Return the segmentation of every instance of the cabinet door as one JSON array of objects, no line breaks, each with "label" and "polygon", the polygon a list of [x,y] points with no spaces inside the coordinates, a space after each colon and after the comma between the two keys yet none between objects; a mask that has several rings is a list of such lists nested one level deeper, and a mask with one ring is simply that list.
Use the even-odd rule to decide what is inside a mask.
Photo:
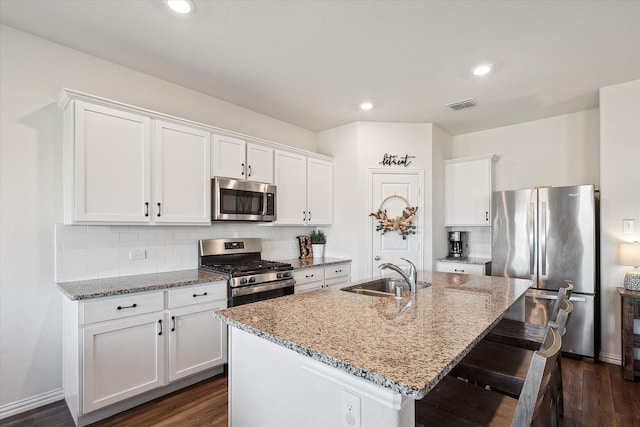
[{"label": "cabinet door", "polygon": [[169,380],[173,381],[222,364],[227,363],[227,329],[225,324],[213,318],[212,313],[217,310],[226,308],[226,299],[214,303],[202,304],[171,310],[169,322]]},{"label": "cabinet door", "polygon": [[64,155],[73,157],[73,171],[66,170],[64,174],[73,173],[73,179],[67,179],[66,191],[72,193],[71,200],[67,199],[67,211],[65,215],[65,223],[80,222],[149,222],[147,211],[150,200],[150,118],[106,107],[89,104],[81,101],[75,101],[72,140],[68,145],[68,152]]},{"label": "cabinet door", "polygon": [[307,222],[311,225],[330,225],[333,221],[333,163],[318,159],[312,158],[308,158],[307,165]]},{"label": "cabinet door", "polygon": [[490,157],[465,161],[457,161],[445,164],[445,226],[490,226],[491,211],[490,213],[492,184],[491,173],[492,160]]},{"label": "cabinet door", "polygon": [[247,143],[246,151],[247,171],[247,180],[266,183],[273,183],[273,164],[274,150],[271,148],[250,143]]},{"label": "cabinet door", "polygon": [[151,211],[153,215],[153,221],[157,223],[192,223],[209,224],[211,220],[210,211],[210,135],[207,131],[157,120],[155,128],[155,144],[154,199]]},{"label": "cabinet door", "polygon": [[87,413],[141,393],[165,385],[165,355],[164,338],[167,331],[162,312],[146,315],[136,316],[121,320],[100,323],[84,327],[83,335],[83,412]]},{"label": "cabinet door", "polygon": [[245,179],[246,175],[245,148],[246,146],[246,141],[236,138],[219,135],[213,135],[211,155],[211,160],[212,176],[236,179]]},{"label": "cabinet door", "polygon": [[306,157],[298,154],[282,151],[275,151],[275,183],[277,187],[277,224],[294,225],[305,225],[307,216],[306,201]]}]

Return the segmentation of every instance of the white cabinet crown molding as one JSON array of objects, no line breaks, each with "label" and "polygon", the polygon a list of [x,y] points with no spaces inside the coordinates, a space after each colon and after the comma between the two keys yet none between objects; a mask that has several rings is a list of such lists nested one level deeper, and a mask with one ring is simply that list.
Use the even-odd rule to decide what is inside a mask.
[{"label": "white cabinet crown molding", "polygon": [[178,117],[113,100],[67,88],[62,88],[57,98],[57,104],[61,109],[65,109],[68,103],[75,100],[80,100],[129,112],[146,115],[153,119],[158,119],[191,126],[201,128],[213,133],[244,139],[248,142],[256,142],[276,149],[293,152],[307,156],[329,161],[333,161],[332,157],[294,147],[289,146],[265,139],[249,135]]}]

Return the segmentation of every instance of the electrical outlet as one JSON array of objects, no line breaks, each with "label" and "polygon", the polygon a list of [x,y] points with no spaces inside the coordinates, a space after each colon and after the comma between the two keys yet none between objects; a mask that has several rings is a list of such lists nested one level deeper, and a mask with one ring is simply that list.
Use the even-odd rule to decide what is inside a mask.
[{"label": "electrical outlet", "polygon": [[341,390],[341,404],[340,408],[341,412],[341,427],[361,427],[361,402],[360,397],[353,394],[345,390]]},{"label": "electrical outlet", "polygon": [[141,260],[146,259],[146,250],[144,249],[131,249],[130,252],[130,260]]}]

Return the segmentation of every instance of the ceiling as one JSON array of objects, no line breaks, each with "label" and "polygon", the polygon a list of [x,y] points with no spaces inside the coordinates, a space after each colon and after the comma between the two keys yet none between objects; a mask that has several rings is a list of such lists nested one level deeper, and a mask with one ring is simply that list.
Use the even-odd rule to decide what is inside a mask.
[{"label": "ceiling", "polygon": [[[599,88],[640,78],[640,1],[230,1],[195,0],[195,13],[180,17],[159,0],[0,0],[0,22],[61,44],[161,78],[266,115],[318,132],[355,121],[432,122],[454,135],[596,108]],[[479,104],[471,109],[452,111],[445,104],[473,97]],[[473,65],[486,62],[493,64],[493,72],[480,78],[470,74]],[[376,108],[367,112],[359,111],[358,104],[365,99],[373,102]]]}]

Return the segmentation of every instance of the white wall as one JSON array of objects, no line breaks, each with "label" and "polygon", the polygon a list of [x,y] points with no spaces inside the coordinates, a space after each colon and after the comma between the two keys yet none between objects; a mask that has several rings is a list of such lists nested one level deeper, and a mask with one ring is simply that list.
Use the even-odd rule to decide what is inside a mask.
[{"label": "white wall", "polygon": [[[620,298],[615,288],[622,286],[624,275],[631,268],[618,265],[618,245],[622,242],[640,241],[640,173],[638,169],[640,165],[640,79],[630,82],[600,89],[600,141],[601,233],[601,286],[602,352],[604,358],[615,360],[620,358],[621,350],[620,323]],[[622,220],[627,218],[635,218],[635,233],[623,233]],[[636,334],[640,332],[636,324]]]},{"label": "white wall", "polygon": [[[61,297],[54,280],[54,235],[59,237],[60,251],[65,248],[77,252],[68,260],[89,252],[86,242],[103,237],[109,251],[124,250],[147,232],[145,228],[113,227],[59,227],[56,233],[56,224],[62,222],[62,113],[54,103],[60,89],[65,87],[312,151],[317,147],[314,133],[132,70],[0,25],[0,379],[0,418],[61,397],[61,343]],[[270,254],[295,254],[295,237],[302,230],[294,228],[276,230],[252,225],[235,226],[215,226],[202,228],[188,227],[176,233],[169,227],[161,227],[156,235],[169,241],[170,259],[156,260],[156,268],[175,268],[187,264],[196,265],[195,242],[199,237],[227,236],[232,233],[266,238],[270,241],[265,245]],[[86,264],[80,264],[63,271],[69,277],[83,277],[88,274]],[[104,266],[126,273],[138,265]]]},{"label": "white wall", "polygon": [[599,111],[596,109],[582,112],[456,136],[453,137],[452,158],[457,158],[488,154],[494,154],[499,157],[494,165],[494,191],[528,188],[545,185],[560,186],[599,183]]},{"label": "white wall", "polygon": [[[433,244],[433,229],[443,229],[442,213],[433,214],[433,188],[442,182],[442,171],[438,172],[440,176],[433,177],[434,151],[433,144],[434,126],[430,124],[357,122],[319,133],[318,138],[319,151],[336,158],[334,165],[335,181],[334,194],[335,206],[340,206],[335,211],[335,223],[330,231],[333,237],[328,236],[329,247],[336,254],[349,254],[353,261],[352,268],[352,279],[358,279],[370,276],[367,244],[373,228],[373,223],[370,217],[369,194],[368,182],[370,169],[395,169],[420,170],[424,171],[425,181],[423,186],[424,206],[419,212],[424,219],[422,234],[424,265],[426,269],[432,264],[434,255]],[[401,155],[407,154],[416,156],[409,168],[384,166],[379,164],[385,153]],[[442,157],[448,137],[446,133],[438,129],[438,150],[434,156]],[[433,221],[442,221],[436,226]]]}]

